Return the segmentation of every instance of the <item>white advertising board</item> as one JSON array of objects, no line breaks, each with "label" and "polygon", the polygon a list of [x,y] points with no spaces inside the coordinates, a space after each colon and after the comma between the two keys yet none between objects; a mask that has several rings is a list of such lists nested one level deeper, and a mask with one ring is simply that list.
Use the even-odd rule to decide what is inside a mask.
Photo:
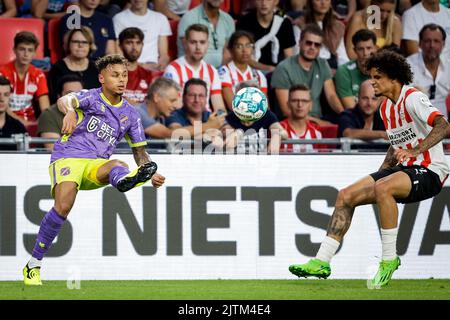
[{"label": "white advertising board", "polygon": [[[41,278],[48,280],[65,280],[71,277],[83,279],[292,279],[287,267],[294,263],[303,263],[315,254],[324,236],[338,190],[366,175],[377,170],[384,159],[384,155],[317,155],[283,156],[241,155],[154,155],[152,159],[158,163],[160,173],[166,176],[166,185],[156,191],[149,186],[134,189],[124,195],[111,187],[90,191],[79,191],[75,204],[64,227],[44,261]],[[49,155],[23,154],[0,154],[0,280],[20,280],[21,270],[29,258],[42,216],[54,205],[49,193],[50,180],[48,174]],[[399,205],[399,227],[398,252],[401,256],[402,264],[394,278],[450,278],[450,185],[448,180],[441,193],[436,197],[417,204]],[[332,261],[332,278],[353,278],[366,279],[376,269],[381,253],[381,244],[375,206],[367,205],[356,208],[352,224],[338,253]],[[113,155],[134,167],[133,155]]]}]

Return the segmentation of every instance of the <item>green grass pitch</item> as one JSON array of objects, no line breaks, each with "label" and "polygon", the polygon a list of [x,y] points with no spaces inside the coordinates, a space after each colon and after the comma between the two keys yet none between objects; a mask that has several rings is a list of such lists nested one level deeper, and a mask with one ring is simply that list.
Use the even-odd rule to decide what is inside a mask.
[{"label": "green grass pitch", "polygon": [[408,280],[392,280],[387,287],[377,290],[368,290],[366,284],[366,280],[316,280],[295,279],[291,280],[173,280],[168,281],[156,280],[128,281],[81,281],[79,289],[68,289],[66,281],[44,281],[43,287],[25,287],[21,281],[0,281],[0,300],[23,300],[54,299],[87,300],[91,299],[100,300],[104,299],[111,300],[115,299],[152,300],[309,300],[398,300],[450,300],[450,279]]}]

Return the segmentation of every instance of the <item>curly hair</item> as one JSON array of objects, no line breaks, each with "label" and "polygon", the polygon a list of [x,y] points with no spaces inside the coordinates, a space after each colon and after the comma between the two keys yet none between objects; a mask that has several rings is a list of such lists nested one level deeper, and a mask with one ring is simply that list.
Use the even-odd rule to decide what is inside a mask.
[{"label": "curly hair", "polygon": [[116,54],[110,54],[112,55],[108,55],[98,58],[95,63],[99,73],[103,70],[109,65],[121,64],[126,66],[128,62],[127,61],[122,55]]},{"label": "curly hair", "polygon": [[377,69],[379,72],[385,74],[389,79],[396,80],[402,84],[402,85],[406,85],[411,83],[413,79],[413,73],[410,66],[405,58],[401,55],[395,52],[388,50],[382,50],[369,58],[366,64],[366,70],[370,70],[373,68]]}]

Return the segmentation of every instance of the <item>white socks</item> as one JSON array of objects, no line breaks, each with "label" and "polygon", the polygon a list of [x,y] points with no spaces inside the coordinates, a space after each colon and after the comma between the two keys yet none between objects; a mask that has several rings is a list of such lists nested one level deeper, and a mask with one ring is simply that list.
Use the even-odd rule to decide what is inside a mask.
[{"label": "white socks", "polygon": [[338,241],[328,236],[327,236],[322,243],[318,252],[317,251],[316,259],[327,262],[329,263],[336,252],[340,244]]},{"label": "white socks", "polygon": [[398,228],[388,229],[383,229],[381,228],[382,252],[382,260],[392,260],[396,258],[397,256],[396,246],[397,240]]},{"label": "white socks", "polygon": [[31,257],[28,263],[28,267],[31,268],[39,267],[40,268],[42,264],[42,260],[39,260],[33,257]]}]

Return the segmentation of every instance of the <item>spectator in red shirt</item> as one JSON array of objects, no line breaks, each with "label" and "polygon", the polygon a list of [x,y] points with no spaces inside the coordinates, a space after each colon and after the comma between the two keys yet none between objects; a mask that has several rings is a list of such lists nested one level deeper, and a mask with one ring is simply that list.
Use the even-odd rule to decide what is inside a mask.
[{"label": "spectator in red shirt", "polygon": [[124,56],[129,62],[127,67],[128,71],[128,82],[123,97],[127,99],[131,104],[136,105],[143,103],[147,94],[148,89],[152,81],[152,75],[150,71],[145,69],[139,65],[137,61],[142,53],[143,47],[144,33],[138,28],[134,27],[130,27],[123,30],[119,35],[119,44]]},{"label": "spectator in red shirt", "polygon": [[[321,139],[322,136],[316,125],[308,120],[308,115],[312,108],[312,102],[310,90],[305,84],[299,84],[291,87],[288,94],[288,104],[290,111],[289,117],[279,123],[287,132],[289,139]],[[320,145],[304,144],[282,144],[280,150],[292,152],[310,152],[321,147]]]},{"label": "spectator in red shirt", "polygon": [[[48,90],[46,78],[42,70],[30,64],[35,55],[37,47],[39,46],[39,41],[33,33],[27,31],[23,31],[16,34],[14,41],[14,52],[16,59],[0,67],[0,74],[7,78],[11,83],[13,91],[10,97],[10,105],[11,109],[16,115],[27,123],[29,121],[35,121],[38,115],[43,111],[49,107],[49,103]],[[38,114],[34,113],[36,109]]]}]

